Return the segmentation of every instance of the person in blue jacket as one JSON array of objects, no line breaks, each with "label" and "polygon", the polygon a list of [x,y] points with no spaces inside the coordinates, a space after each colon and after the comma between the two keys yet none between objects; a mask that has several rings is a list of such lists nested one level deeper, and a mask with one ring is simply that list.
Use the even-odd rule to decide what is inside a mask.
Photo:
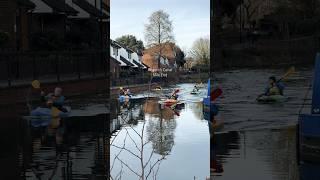
[{"label": "person in blue jacket", "polygon": [[48,100],[52,100],[53,104],[52,105],[57,108],[61,111],[64,112],[68,112],[66,111],[68,110],[63,107],[65,102],[65,98],[62,94],[62,88],[58,87],[55,88],[53,93],[49,93],[46,97],[45,94],[43,91],[41,93],[42,99],[46,101]]},{"label": "person in blue jacket", "polygon": [[273,95],[282,95],[285,93],[283,92],[285,88],[284,84],[276,80],[277,79],[273,76],[272,76],[270,77],[269,78],[269,84],[267,88],[266,87],[264,95],[268,96]]}]

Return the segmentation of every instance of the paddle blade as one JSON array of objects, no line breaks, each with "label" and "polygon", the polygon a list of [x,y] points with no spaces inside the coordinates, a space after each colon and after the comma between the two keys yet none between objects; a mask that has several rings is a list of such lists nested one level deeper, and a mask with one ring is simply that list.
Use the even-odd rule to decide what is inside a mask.
[{"label": "paddle blade", "polygon": [[284,80],[285,79],[291,75],[295,72],[295,67],[293,66],[291,67],[290,67],[286,73],[287,74],[284,74],[280,80]]},{"label": "paddle blade", "polygon": [[38,89],[40,88],[40,82],[38,80],[34,80],[34,82],[33,80],[31,84],[33,88]]},{"label": "paddle blade", "polygon": [[59,115],[61,111],[57,108],[56,107],[52,107],[51,109],[51,113],[52,117],[59,117]]},{"label": "paddle blade", "polygon": [[217,89],[215,89],[212,93],[211,91],[210,100],[213,101],[222,94],[222,90],[219,88]]}]

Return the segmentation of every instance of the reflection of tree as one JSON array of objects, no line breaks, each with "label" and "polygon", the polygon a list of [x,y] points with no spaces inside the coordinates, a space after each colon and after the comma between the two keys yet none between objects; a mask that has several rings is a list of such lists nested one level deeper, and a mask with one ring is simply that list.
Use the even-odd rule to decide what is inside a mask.
[{"label": "reflection of tree", "polygon": [[161,155],[168,155],[170,152],[174,144],[174,131],[176,127],[176,122],[174,119],[168,120],[163,120],[160,118],[158,119],[151,119],[150,118],[149,123],[147,128],[148,138],[152,143],[153,147],[154,150],[155,148],[155,152]]},{"label": "reflection of tree", "polygon": [[[128,113],[128,116],[119,116],[127,125],[121,129],[111,141],[109,145],[118,151],[114,155],[111,166],[110,171],[111,173],[116,163],[119,163],[121,167],[119,171],[113,177],[111,174],[110,179],[121,179],[124,173],[124,169],[128,170],[134,174],[141,180],[153,179],[157,179],[157,176],[160,166],[162,160],[165,159],[166,155],[162,155],[159,157],[155,157],[156,150],[152,149],[150,153],[147,150],[146,146],[150,144],[151,140],[150,139],[146,140],[145,134],[146,130],[146,121],[142,121],[141,126],[143,127],[139,130],[134,126],[127,122],[131,119]],[[134,157],[139,163],[139,167],[134,167],[130,164],[129,164],[128,160],[121,157],[122,153],[126,153],[130,155],[130,157]],[[122,143],[115,143],[116,137],[121,133],[125,133]],[[128,149],[128,144],[130,144],[132,143],[135,148],[133,149]],[[145,104],[144,108],[150,109]],[[139,111],[139,115],[141,115],[141,111]],[[139,168],[138,170],[135,168]]]},{"label": "reflection of tree", "polygon": [[198,102],[190,104],[191,106],[191,108],[190,108],[196,117],[196,119],[202,120],[204,118],[203,115],[203,106],[202,102]]}]

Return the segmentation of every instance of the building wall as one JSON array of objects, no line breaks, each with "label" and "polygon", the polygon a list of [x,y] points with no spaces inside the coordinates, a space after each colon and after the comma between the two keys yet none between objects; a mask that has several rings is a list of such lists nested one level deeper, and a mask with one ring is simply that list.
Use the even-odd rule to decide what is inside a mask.
[{"label": "building wall", "polygon": [[15,48],[16,42],[16,38],[15,34],[16,30],[15,31],[16,23],[16,1],[10,0],[1,0],[0,3],[0,31],[8,33],[9,37],[9,42],[3,46],[6,48]]},{"label": "building wall", "polygon": [[90,14],[74,3],[73,4],[73,0],[65,0],[66,4],[67,4],[71,7],[75,9],[77,12],[78,10],[78,14],[74,16],[72,15],[68,17],[71,18],[90,18]]},{"label": "building wall", "polygon": [[120,69],[120,65],[115,62],[115,61],[110,58],[110,67],[111,79],[118,79],[119,77]]},{"label": "building wall", "polygon": [[131,59],[136,60],[134,61],[140,62],[139,59],[139,57],[137,53],[131,53]]},{"label": "building wall", "polygon": [[148,54],[144,54],[142,58],[142,62],[147,65],[150,69],[157,69],[158,67],[158,60],[155,60],[155,59],[152,55]]}]

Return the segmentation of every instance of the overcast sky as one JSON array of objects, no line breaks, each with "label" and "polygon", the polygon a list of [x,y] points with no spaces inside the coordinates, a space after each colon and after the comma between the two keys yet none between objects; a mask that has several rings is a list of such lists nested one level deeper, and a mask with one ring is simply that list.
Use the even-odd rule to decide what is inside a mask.
[{"label": "overcast sky", "polygon": [[173,22],[173,32],[175,36],[176,44],[184,50],[188,51],[192,46],[192,44],[197,38],[210,36],[210,0],[111,0],[110,11],[111,12],[110,16],[111,40],[121,36],[130,34],[135,36],[145,43],[144,34],[144,25],[148,23],[148,17],[155,11],[162,9],[170,15],[170,18]]}]

